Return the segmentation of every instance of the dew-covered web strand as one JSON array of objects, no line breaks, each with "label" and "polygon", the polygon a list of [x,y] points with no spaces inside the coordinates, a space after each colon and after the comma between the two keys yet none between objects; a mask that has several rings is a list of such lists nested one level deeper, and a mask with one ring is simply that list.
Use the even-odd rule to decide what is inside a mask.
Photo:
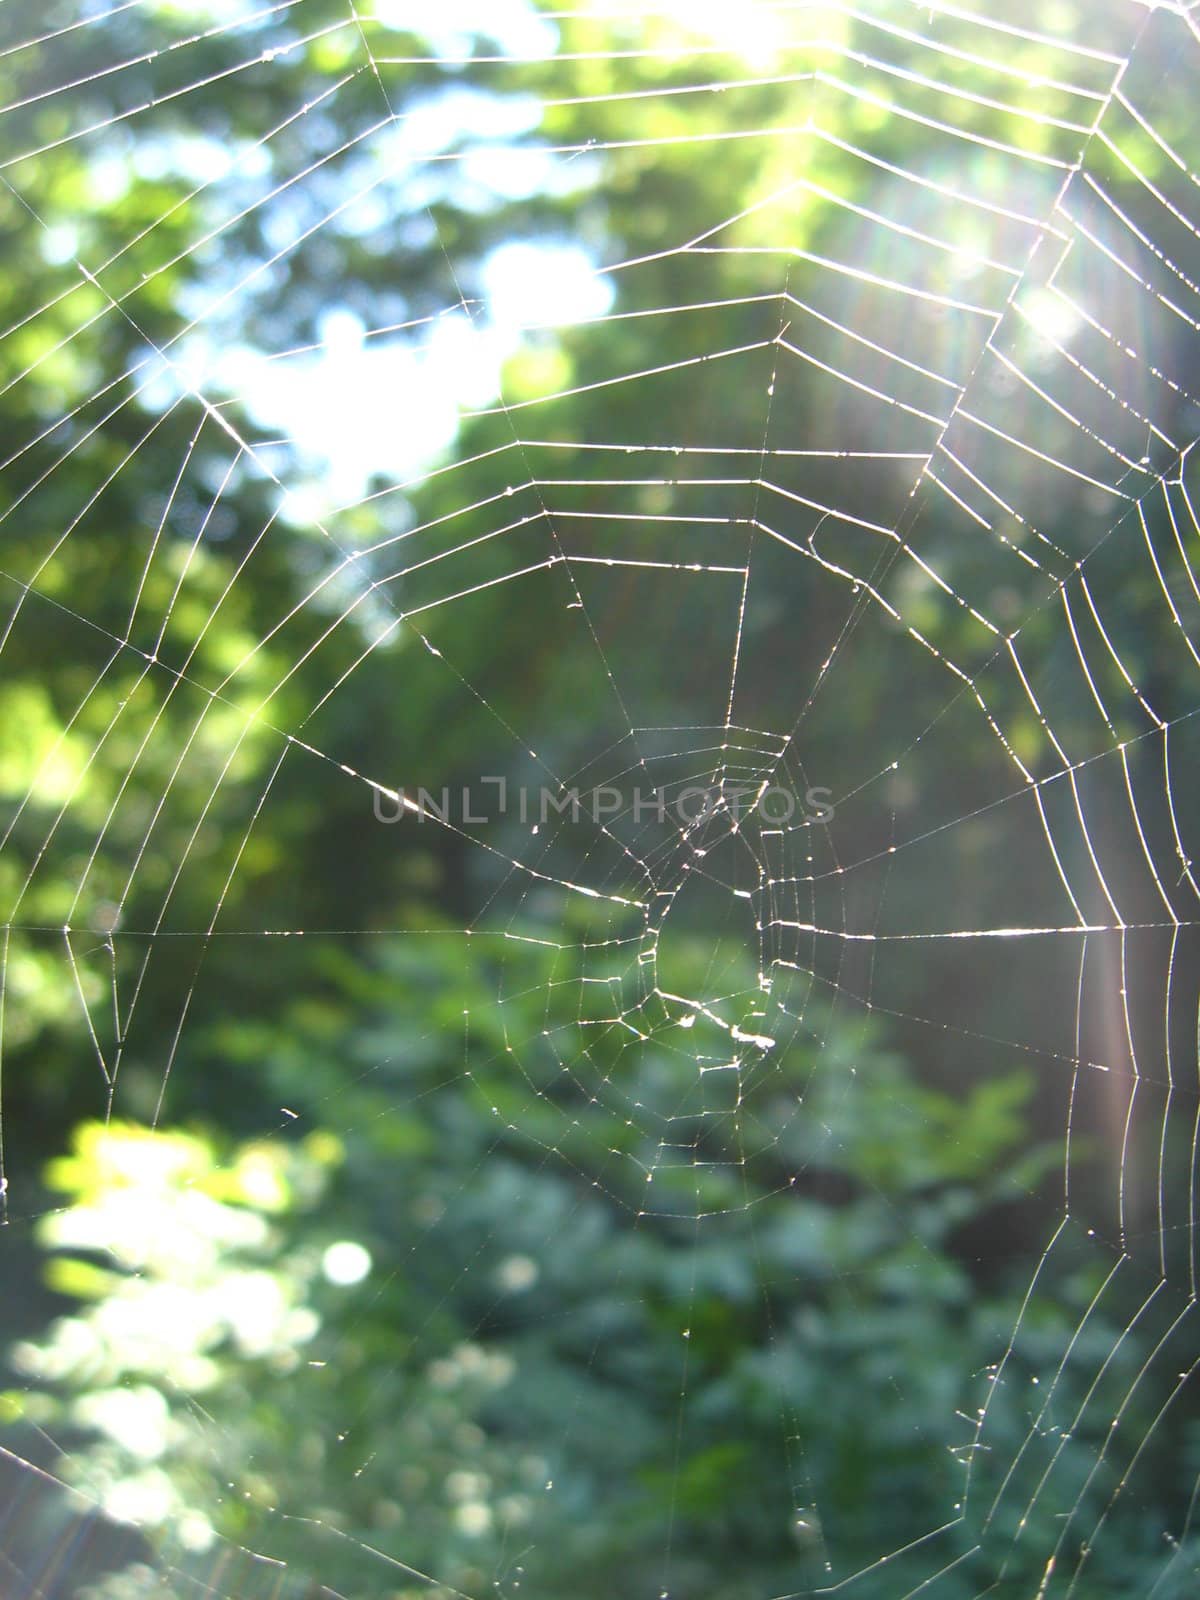
[{"label": "dew-covered web strand", "polygon": [[[256,466],[260,468],[275,484],[282,494],[286,492],[285,487],[272,470],[261,458],[252,445],[242,438],[230,423],[224,413],[216,410],[208,400],[197,390],[192,387],[189,397],[199,402],[206,416],[216,422],[230,437],[237,447],[238,454],[226,475],[227,484],[239,457],[244,453],[254,461]],[[175,887],[178,882],[190,851],[191,843],[194,843],[204,819],[207,814],[208,807],[214,799],[224,777],[237,753],[240,743],[239,739],[239,744],[235,746],[210,796],[209,801],[199,819],[194,830],[188,847],[180,861],[179,865],[163,903],[156,926],[151,931],[152,935],[158,932],[164,919]],[[179,1027],[176,1031],[175,1039],[163,1078],[163,1091],[165,1094],[166,1082],[170,1073],[179,1039],[181,1035],[182,1028],[192,993],[199,974],[199,965],[203,958],[203,943],[198,957],[193,982],[189,989],[188,994],[184,1002],[181,1014]],[[166,354],[165,349],[160,349],[149,340],[143,331],[134,323],[126,310],[108,297],[110,308],[116,311],[133,325],[140,338],[150,345],[156,355],[163,361],[169,363],[170,359]],[[316,524],[319,530],[336,548],[341,559],[342,566],[351,564],[355,558],[355,554],[339,544],[336,539],[323,524]],[[84,508],[85,511],[99,496],[117,474],[122,466],[126,465],[136,451],[149,435],[145,435],[123,459],[110,477],[104,482]],[[136,857],[126,885],[126,895],[131,887],[133,877],[136,873],[138,863],[148,844],[158,812],[156,812],[145,834],[141,848]],[[104,1062],[103,1054],[100,1048],[99,1043],[95,1036],[94,1030],[92,1030],[92,1038],[100,1063],[101,1069],[110,1090],[110,1098],[109,1102],[111,1110],[111,1093],[115,1080],[115,1074],[110,1073]],[[159,636],[160,643],[165,633],[178,595],[183,582],[181,577],[169,602],[162,621]],[[212,922],[206,932],[206,936],[211,936],[216,922],[219,916],[229,885],[232,881],[232,871],[224,890],[215,907]],[[241,564],[242,570],[251,558],[260,539],[265,536],[272,523],[268,522],[260,532]],[[269,793],[270,783],[260,796],[247,830],[247,837]],[[152,735],[158,722],[165,714],[170,695],[168,694],[147,735],[142,748]],[[93,273],[81,263],[77,262],[78,269],[85,279],[97,287],[101,287]],[[143,672],[149,669],[150,665],[159,665],[156,652],[151,653],[148,657],[144,651],[137,652],[145,657],[145,666]],[[191,741],[189,740],[179,758],[172,776],[172,780],[178,773],[188,752]],[[89,863],[89,869],[95,859],[103,839],[103,828],[98,836]],[[36,221],[41,222],[34,208],[22,197],[18,196],[18,198],[25,209],[29,211]],[[40,852],[26,878],[25,888],[27,888],[33,877],[41,858]],[[284,733],[283,737],[293,744],[298,743],[308,750],[312,748],[299,739],[296,736]],[[198,648],[203,635],[203,629],[200,635],[195,641],[189,654],[185,669]],[[64,933],[67,943],[68,953],[74,968],[74,958],[71,950],[69,929],[65,929]],[[333,687],[314,709],[314,713],[336,689],[340,685],[336,684]],[[210,615],[210,622],[215,615],[225,597],[224,592]],[[77,890],[76,897],[77,902],[87,876],[86,869]],[[347,614],[345,611],[331,626],[330,631],[341,623]],[[486,706],[487,703],[483,696],[479,695],[478,691],[472,690],[472,692],[479,701]],[[83,1008],[89,1030],[91,1030],[91,1023],[86,1004]],[[397,613],[396,619],[397,623],[410,621],[408,617]],[[153,545],[143,573],[143,582],[145,573],[149,567],[149,563],[153,558]],[[286,745],[281,753],[280,760],[275,769],[275,773],[277,773],[287,749]],[[138,594],[135,598],[132,615],[136,615],[138,600],[140,596],[140,586]],[[163,419],[161,416],[152,426],[150,432],[160,424]],[[132,1014],[127,1015],[126,1026],[126,1032],[132,1019]],[[384,591],[384,600],[391,606],[390,596]],[[310,654],[318,648],[320,641],[313,645],[308,653]],[[132,649],[138,648],[130,645],[128,640],[121,640],[120,643],[127,645]],[[58,545],[56,545],[50,555],[46,559],[47,563],[52,555],[57,551]],[[35,592],[26,586],[22,585],[25,593]],[[193,737],[199,728],[200,724],[198,721],[193,730]],[[60,813],[60,819],[66,812],[68,802]],[[175,673],[175,683],[181,681],[180,675]],[[53,833],[53,828],[51,834],[47,836],[46,845],[48,845]],[[292,670],[292,674],[296,671],[301,663],[297,663]],[[428,646],[428,641],[416,630],[423,641]],[[9,623],[10,629],[15,617],[15,612]],[[162,1105],[162,1097],[160,1094],[159,1111]],[[213,691],[206,691],[210,696],[210,704]],[[371,589],[373,593],[377,585],[372,584]],[[351,602],[351,610],[358,601]],[[230,679],[236,674],[236,670],[230,674]],[[19,898],[14,911],[19,908]],[[265,638],[256,649],[266,642]],[[80,990],[80,997],[82,1002],[82,990]],[[196,435],[192,437],[194,445]],[[535,876],[541,876],[541,874],[535,872]],[[220,494],[215,497],[219,500]],[[200,536],[197,534],[197,543]],[[21,603],[18,601],[18,610]],[[181,474],[184,469],[180,467]],[[80,517],[84,514],[81,510]],[[216,499],[212,504],[216,505]],[[329,576],[325,581],[329,582]],[[129,773],[132,774],[132,766]],[[134,999],[136,1000],[136,990]],[[340,571],[341,567],[336,570]],[[362,598],[361,594],[358,599]],[[138,987],[140,988],[140,981]]]}]

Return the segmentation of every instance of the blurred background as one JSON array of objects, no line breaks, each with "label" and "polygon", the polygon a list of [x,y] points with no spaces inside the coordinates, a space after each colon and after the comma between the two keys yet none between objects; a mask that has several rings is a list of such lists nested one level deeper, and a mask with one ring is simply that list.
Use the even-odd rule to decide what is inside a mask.
[{"label": "blurred background", "polygon": [[[8,0],[0,14],[3,509],[0,513],[0,1195],[5,1292],[0,1313],[0,1592],[19,1600],[272,1597],[750,1600],[781,1596],[1184,1600],[1200,1574],[1196,1303],[1198,534],[1192,442],[1200,435],[1196,31],[1188,6],[1101,0],[991,6],[522,0],[50,0],[37,10]],[[604,787],[618,798],[600,819],[563,799]],[[787,815],[734,801],[769,789],[798,803]],[[404,808],[423,787],[442,815]]]}]

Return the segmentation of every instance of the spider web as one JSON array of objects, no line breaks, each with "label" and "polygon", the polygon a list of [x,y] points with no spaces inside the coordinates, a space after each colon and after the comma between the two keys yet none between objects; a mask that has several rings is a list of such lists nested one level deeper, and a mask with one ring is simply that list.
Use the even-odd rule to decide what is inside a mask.
[{"label": "spider web", "polygon": [[[435,947],[487,971],[491,1006],[425,1017],[427,1036],[459,1034],[451,1079],[410,1096],[375,1062],[393,1108],[467,1090],[536,1174],[561,1171],[634,1234],[676,1229],[684,1285],[668,1303],[680,1358],[662,1407],[671,1516],[652,1533],[660,1568],[629,1592],[696,1594],[682,1527],[697,1378],[689,1368],[699,1242],[722,1238],[743,1263],[855,1141],[871,1059],[838,1042],[863,1024],[952,1077],[1030,1071],[1058,1183],[1021,1179],[1039,1220],[1008,1324],[977,1323],[930,1430],[939,1516],[881,1505],[874,1544],[846,1538],[827,1509],[834,1463],[801,1423],[788,1283],[761,1281],[767,1404],[783,1423],[781,1457],[753,1468],[801,1548],[777,1593],[1088,1595],[1129,1505],[1154,1542],[1155,1595],[1184,1594],[1198,1564],[1189,1476],[1178,1515],[1139,1502],[1139,1471],[1194,1412],[1197,927],[1193,829],[1200,587],[1194,462],[1200,201],[1188,91],[1200,54],[1191,6],[744,5],[733,20],[709,8],[596,6],[486,22],[313,5],[157,7],[134,0],[10,37],[6,60],[44,63],[10,111],[23,137],[0,166],[16,246],[46,261],[40,304],[8,310],[9,382],[30,424],[6,455],[5,655],[23,660],[46,636],[75,669],[76,706],[7,818],[4,1015],[12,1031],[31,959],[70,977],[75,1045],[95,1065],[93,1115],[121,1114],[144,1032],[172,1041],[136,1111],[169,1128],[198,1018],[221,1012],[222,947],[264,973],[286,969],[290,945]],[[248,858],[291,849],[291,798],[306,792],[359,824],[383,863],[403,830],[446,836],[469,864],[460,926],[262,922],[237,889]],[[502,328],[442,203],[451,186],[503,184],[530,194],[656,193],[653,250],[602,249],[592,308]],[[384,352],[375,397],[410,386],[389,456],[347,476],[307,423],[336,352],[337,328],[296,343],[268,303],[285,267],[321,302],[322,241],[385,235],[400,184],[413,246],[432,253],[429,309],[360,305],[359,359]],[[311,1580],[352,1545],[363,1593],[553,1592],[552,1559],[529,1528],[476,1580],[412,1565],[407,1535],[346,1531],[334,1513],[297,1513],[285,1482],[238,1542],[162,1557],[164,1593],[290,1594],[282,1533],[303,1521]],[[83,252],[44,176],[63,149],[83,151],[104,184],[152,183],[156,127],[167,166],[191,109],[221,93],[249,109],[269,81],[286,106],[196,180],[188,205],[131,210],[127,232]],[[408,91],[468,82],[521,98],[513,125],[450,138],[425,124]],[[669,187],[728,161],[758,174],[748,205],[683,231]],[[98,607],[91,531],[130,484],[129,587],[119,613]],[[429,730],[461,722],[475,747],[448,760],[472,791],[417,822],[411,795],[447,770]],[[4,1115],[5,1202],[21,1236],[40,1206],[15,1116]],[[866,1405],[906,1387],[906,1350],[876,1326],[860,1370]],[[581,1384],[546,1421],[545,1459],[587,1463]],[[36,1502],[72,1473],[10,1453],[16,1503]],[[365,681],[388,717],[345,752],[343,708]],[[902,1275],[921,1228],[879,1185]],[[897,1136],[956,1138],[915,1100],[896,1105]],[[449,360],[453,443],[419,414]],[[521,669],[536,618],[556,663],[534,695]],[[205,266],[179,306],[155,297],[167,268],[193,256]],[[267,1103],[242,1109],[271,1139],[289,1140],[296,1112]],[[828,797],[832,814],[767,815],[765,794]],[[1048,1316],[1067,1280],[1089,1286],[1064,1323]],[[599,1125],[622,1130],[597,1168],[585,1141]],[[596,133],[558,139],[564,107]],[[587,90],[593,63],[612,69],[617,89]],[[652,1296],[613,1273],[613,1302]],[[236,552],[214,587],[206,550]],[[872,683],[868,714],[838,688]],[[253,226],[259,254],[222,253]],[[190,160],[216,159],[202,121]],[[600,818],[570,799],[614,795]],[[546,1472],[532,1499],[568,1492]],[[512,630],[478,653],[498,614]],[[310,1109],[336,1127],[336,1094]]]}]

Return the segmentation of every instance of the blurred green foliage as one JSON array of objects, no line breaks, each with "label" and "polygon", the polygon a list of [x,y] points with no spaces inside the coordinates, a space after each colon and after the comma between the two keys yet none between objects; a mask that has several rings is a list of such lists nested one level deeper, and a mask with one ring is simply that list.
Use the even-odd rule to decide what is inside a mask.
[{"label": "blurred green foliage", "polygon": [[[822,1584],[830,1554],[880,1560],[955,1499],[972,1445],[971,1411],[988,1395],[972,1353],[1018,1323],[1017,1283],[982,1293],[954,1240],[1059,1165],[1058,1147],[1030,1145],[1027,1076],[984,1082],[958,1100],[921,1086],[872,1030],[815,1027],[744,1106],[744,1118],[782,1129],[765,1160],[738,1154],[739,1122],[722,1127],[703,1222],[638,1210],[647,1150],[619,1106],[550,1088],[558,1074],[523,1051],[518,1070],[493,1024],[495,972],[483,945],[384,945],[349,975],[355,1022],[331,1005],[301,999],[267,1025],[217,1025],[213,1044],[244,1072],[258,1071],[303,1126],[338,1129],[231,1145],[226,1136],[87,1123],[48,1178],[68,1202],[38,1224],[56,1288],[85,1304],[13,1354],[26,1387],[9,1392],[10,1414],[76,1443],[60,1469],[91,1498],[156,1535],[174,1571],[202,1578],[215,1560],[214,1536],[285,1562],[341,1593],[380,1593],[379,1547],[453,1591],[516,1590],[525,1567],[546,1592],[604,1596],[652,1571],[671,1537],[683,1584],[723,1600]],[[1098,1286],[1083,1265],[1023,1339],[989,1402],[991,1449],[1020,1444],[1045,1381]],[[1031,1593],[1057,1532],[1050,1502],[1025,1527],[1002,1593]],[[666,1108],[678,1102],[686,1059],[666,1049],[640,1069]],[[523,966],[526,998],[505,1019],[537,1038],[546,1022],[537,957]],[[919,1559],[895,1556],[862,1591],[882,1598],[917,1582]],[[1111,1355],[1119,1330],[1093,1318],[1079,1337],[1080,1368]],[[1080,1486],[1106,1429],[1090,1419],[1070,1445]],[[952,1546],[965,1559],[952,1594],[974,1594],[986,1568],[971,1562],[969,1521]],[[1133,1551],[1089,1592],[1126,1595],[1138,1569]],[[1056,1384],[1066,1414],[1084,1399],[1083,1379],[1068,1369]],[[1135,1345],[1117,1353],[1114,1380],[1129,1382],[1141,1358]],[[1113,1487],[1104,1474],[1085,1491],[1095,1515]],[[445,1017],[473,1019],[466,1056]],[[428,1592],[393,1569],[386,1593]],[[672,1421],[685,1403],[690,1421],[682,1452]],[[958,1440],[948,1449],[946,1417],[959,1413]],[[806,1084],[797,1113],[786,1086]]]}]

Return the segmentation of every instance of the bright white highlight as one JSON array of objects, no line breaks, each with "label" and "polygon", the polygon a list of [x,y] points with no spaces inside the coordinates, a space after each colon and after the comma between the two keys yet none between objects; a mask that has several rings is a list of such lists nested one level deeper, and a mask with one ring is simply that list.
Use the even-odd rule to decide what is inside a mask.
[{"label": "bright white highlight", "polygon": [[330,1283],[340,1286],[352,1286],[364,1280],[372,1268],[371,1254],[359,1243],[352,1241],[339,1241],[329,1246],[322,1255],[322,1272]]},{"label": "bright white highlight", "polygon": [[502,246],[489,257],[484,273],[490,319],[501,329],[533,324],[567,324],[599,315],[610,309],[614,293],[610,281],[597,275],[587,255],[577,247],[516,242]]}]

